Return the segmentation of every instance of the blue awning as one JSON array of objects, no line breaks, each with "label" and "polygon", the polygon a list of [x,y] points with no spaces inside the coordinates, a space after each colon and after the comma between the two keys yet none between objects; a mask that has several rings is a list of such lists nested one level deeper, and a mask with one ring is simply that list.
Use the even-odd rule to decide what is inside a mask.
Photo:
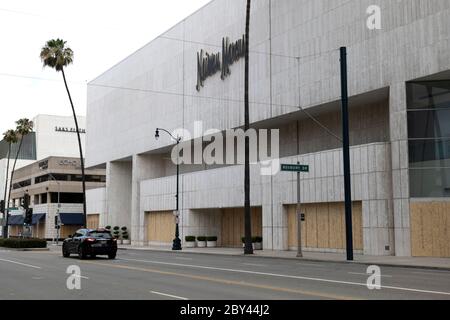
[{"label": "blue awning", "polygon": [[44,217],[45,219],[46,214],[34,214],[32,217],[32,225],[35,225],[42,221]]},{"label": "blue awning", "polygon": [[[10,215],[8,221],[8,225],[15,226],[19,225],[22,226],[23,226],[24,222],[24,217],[21,215]],[[35,225],[39,223],[46,215],[45,213],[43,214],[34,214],[32,217],[32,225]]]},{"label": "blue awning", "polygon": [[85,216],[81,213],[60,213],[60,219],[62,224],[65,225],[79,225],[79,226],[83,225],[84,221],[83,216]]},{"label": "blue awning", "polygon": [[22,215],[10,215],[8,219],[8,225],[15,226],[19,225],[22,226],[23,226],[24,218]]}]

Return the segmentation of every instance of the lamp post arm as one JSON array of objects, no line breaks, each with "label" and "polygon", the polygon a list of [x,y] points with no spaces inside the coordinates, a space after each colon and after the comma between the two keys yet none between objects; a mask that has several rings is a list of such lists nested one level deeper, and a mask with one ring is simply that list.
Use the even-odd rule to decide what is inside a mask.
[{"label": "lamp post arm", "polygon": [[158,131],[162,131],[168,134],[172,139],[178,143],[181,142],[181,137],[179,137],[177,138],[172,135],[168,130],[161,128],[157,128]]}]

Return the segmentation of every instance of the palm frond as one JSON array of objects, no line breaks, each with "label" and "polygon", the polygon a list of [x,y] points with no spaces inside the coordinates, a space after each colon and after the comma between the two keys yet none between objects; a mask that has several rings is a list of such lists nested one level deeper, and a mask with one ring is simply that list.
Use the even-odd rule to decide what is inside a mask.
[{"label": "palm frond", "polygon": [[3,134],[4,136],[4,140],[8,143],[13,144],[18,142],[19,138],[16,131],[11,129],[9,130],[8,130]]},{"label": "palm frond", "polygon": [[46,42],[45,46],[41,50],[40,57],[44,67],[49,67],[54,69],[57,71],[61,71],[65,67],[73,63],[74,57],[73,50],[66,46],[66,41],[59,39],[53,39]]},{"label": "palm frond", "polygon": [[24,118],[17,121],[16,122],[17,127],[16,128],[16,132],[22,137],[27,135],[31,132],[33,131],[33,126],[34,126],[33,122],[26,118]]}]

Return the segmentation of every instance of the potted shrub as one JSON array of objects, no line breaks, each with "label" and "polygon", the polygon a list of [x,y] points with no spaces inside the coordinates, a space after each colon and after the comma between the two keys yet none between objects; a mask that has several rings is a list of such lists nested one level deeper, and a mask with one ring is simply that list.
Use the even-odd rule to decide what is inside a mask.
[{"label": "potted shrub", "polygon": [[115,226],[113,229],[113,236],[117,241],[119,244],[120,240],[120,228],[119,226]]},{"label": "potted shrub", "polygon": [[187,236],[185,237],[186,247],[189,248],[195,248],[196,246],[196,237],[194,236]]},{"label": "potted shrub", "polygon": [[206,239],[206,237],[204,236],[200,236],[198,237],[197,238],[197,246],[200,248],[205,248],[207,244]]},{"label": "potted shrub", "polygon": [[254,250],[262,250],[262,241],[263,241],[262,237],[258,236],[254,237],[253,236],[252,243],[253,241],[253,246]]},{"label": "potted shrub", "polygon": [[105,227],[106,230],[111,232],[112,227],[108,225],[108,226]]},{"label": "potted shrub", "polygon": [[217,247],[217,238],[218,240],[217,236],[208,236],[206,239],[207,243],[207,247]]},{"label": "potted shrub", "polygon": [[121,228],[122,232],[122,243],[126,245],[127,245],[131,244],[131,240],[129,240],[129,236],[128,232],[127,227],[125,227],[125,226]]}]

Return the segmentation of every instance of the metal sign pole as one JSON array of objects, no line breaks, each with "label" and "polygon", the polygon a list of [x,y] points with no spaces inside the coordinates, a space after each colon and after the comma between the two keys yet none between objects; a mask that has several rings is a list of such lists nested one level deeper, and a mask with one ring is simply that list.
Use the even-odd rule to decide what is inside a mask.
[{"label": "metal sign pole", "polygon": [[[301,222],[302,218],[301,209],[301,185],[300,181],[301,175],[301,171],[297,172],[297,210],[296,208],[297,214],[297,218],[298,224],[297,222],[298,236],[298,246],[297,257],[303,257],[302,251],[301,232]],[[296,164],[300,164],[299,162]]]}]

